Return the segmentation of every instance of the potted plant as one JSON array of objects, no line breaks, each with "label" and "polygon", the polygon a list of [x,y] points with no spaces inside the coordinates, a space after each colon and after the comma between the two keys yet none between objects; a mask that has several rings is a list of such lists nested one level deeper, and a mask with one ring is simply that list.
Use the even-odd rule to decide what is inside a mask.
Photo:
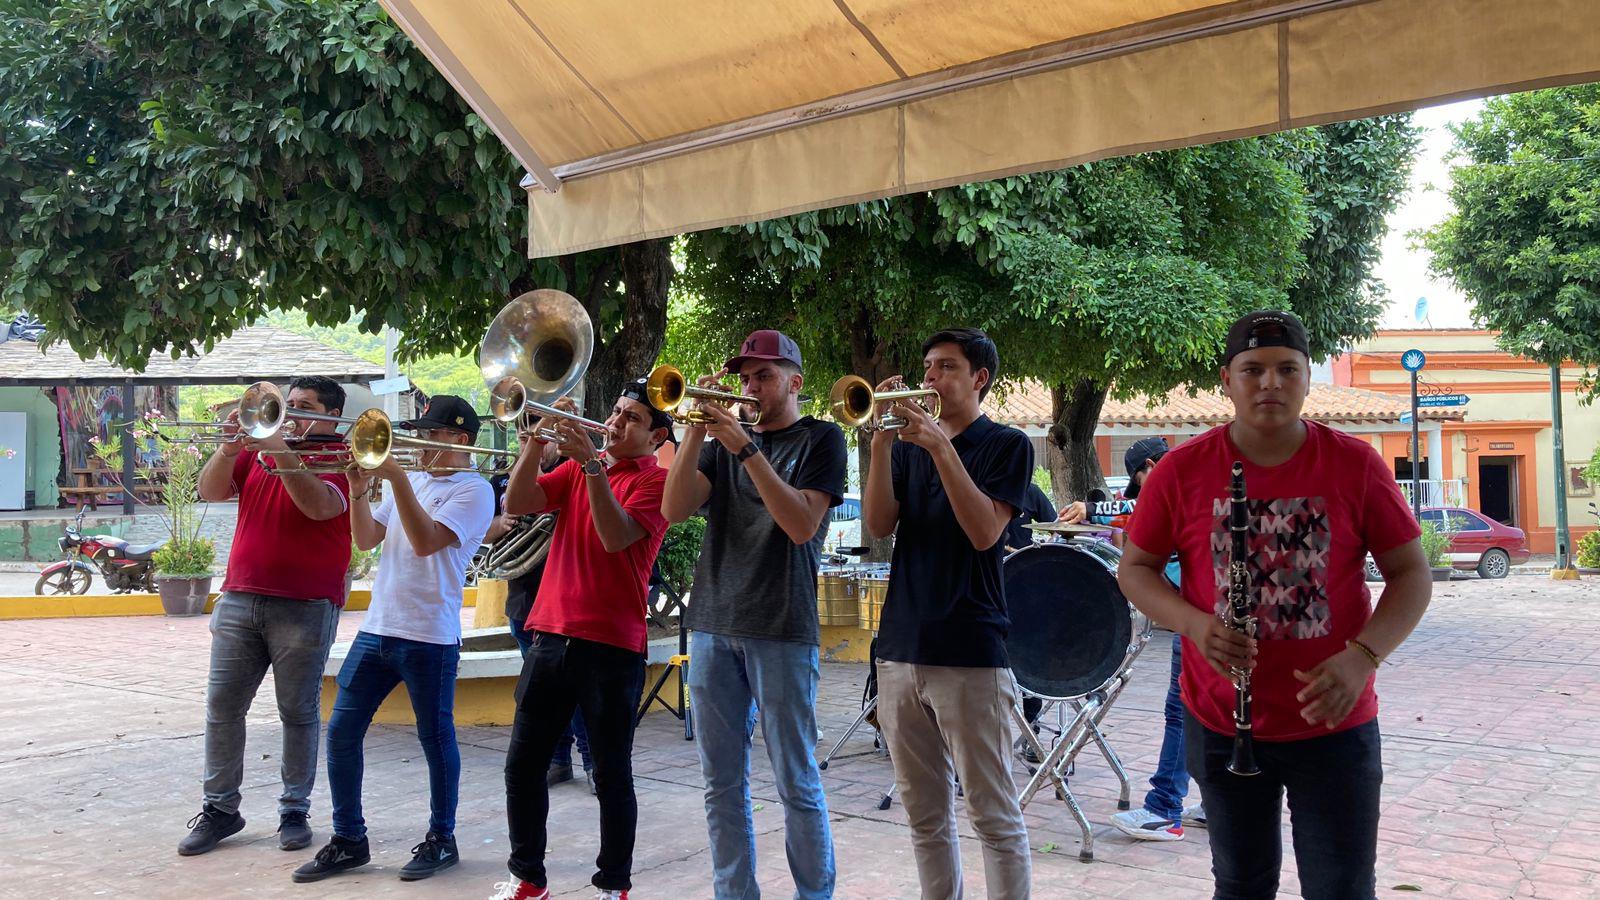
[{"label": "potted plant", "polygon": [[1421,529],[1420,543],[1432,572],[1432,580],[1436,582],[1449,581],[1452,571],[1449,552],[1451,533],[1442,529],[1435,522],[1422,522]]},{"label": "potted plant", "polygon": [[[162,482],[163,507],[150,507],[159,511],[167,536],[166,544],[152,556],[155,583],[165,613],[176,617],[202,614],[212,584],[215,549],[212,540],[202,537],[205,513],[198,503],[198,480],[205,460],[197,444],[177,442],[157,425],[154,414],[134,422],[126,429],[139,446],[137,474],[149,484]],[[115,434],[106,441],[91,440],[94,452],[112,474],[119,471],[122,452],[120,435]]]},{"label": "potted plant", "polygon": [[363,551],[352,540],[351,557],[346,573],[345,584],[345,600],[348,600],[354,581],[369,577],[376,567],[382,548],[381,544],[369,550]]}]

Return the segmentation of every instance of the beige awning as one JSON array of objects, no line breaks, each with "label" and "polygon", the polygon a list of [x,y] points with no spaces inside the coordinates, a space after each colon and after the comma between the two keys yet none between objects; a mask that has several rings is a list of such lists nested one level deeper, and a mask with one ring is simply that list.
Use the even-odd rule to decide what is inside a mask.
[{"label": "beige awning", "polygon": [[1515,90],[1600,80],[1600,2],[1593,0],[725,0],[383,0],[384,5],[529,170],[530,255],[551,255],[1153,149],[1190,145]]}]

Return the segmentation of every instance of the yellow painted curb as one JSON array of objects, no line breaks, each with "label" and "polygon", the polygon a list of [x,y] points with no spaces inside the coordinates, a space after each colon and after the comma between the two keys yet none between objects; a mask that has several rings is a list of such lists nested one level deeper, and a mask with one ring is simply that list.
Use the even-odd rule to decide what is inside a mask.
[{"label": "yellow painted curb", "polygon": [[[155,616],[164,615],[158,594],[141,592],[124,594],[93,594],[58,596],[0,596],[0,620],[13,620],[92,617]],[[370,605],[372,592],[363,589],[351,591],[344,608],[349,611],[367,610]],[[476,607],[477,588],[468,587],[463,590],[463,606]],[[218,595],[212,592],[205,608],[206,613],[211,612]]]}]

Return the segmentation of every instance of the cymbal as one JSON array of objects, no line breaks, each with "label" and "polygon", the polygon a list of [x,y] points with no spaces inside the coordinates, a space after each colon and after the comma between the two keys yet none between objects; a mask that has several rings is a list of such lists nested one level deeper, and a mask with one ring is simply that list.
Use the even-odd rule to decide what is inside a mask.
[{"label": "cymbal", "polygon": [[1031,530],[1044,532],[1072,534],[1103,533],[1114,530],[1109,526],[1077,523],[1051,522],[1033,523],[1024,526]]}]

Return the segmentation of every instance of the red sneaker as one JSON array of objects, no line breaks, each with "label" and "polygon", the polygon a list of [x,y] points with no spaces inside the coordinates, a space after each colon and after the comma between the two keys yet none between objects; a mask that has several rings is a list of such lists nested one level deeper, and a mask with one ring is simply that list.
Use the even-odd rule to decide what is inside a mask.
[{"label": "red sneaker", "polygon": [[550,900],[551,895],[547,887],[537,887],[530,883],[508,875],[508,881],[497,883],[494,887],[496,892],[489,900]]}]

